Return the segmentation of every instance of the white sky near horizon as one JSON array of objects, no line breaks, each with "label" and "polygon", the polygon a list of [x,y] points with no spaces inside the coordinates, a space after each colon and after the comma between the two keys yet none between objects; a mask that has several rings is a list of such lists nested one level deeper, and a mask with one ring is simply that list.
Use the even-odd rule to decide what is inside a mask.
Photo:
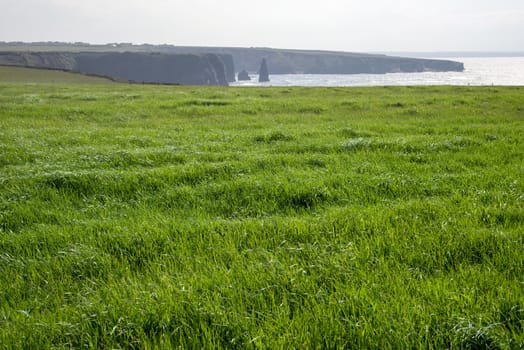
[{"label": "white sky near horizon", "polygon": [[337,50],[361,52],[380,51],[524,51],[524,0],[325,0],[321,1],[303,0],[221,0],[193,0],[189,1],[171,0],[0,0],[0,41],[55,41],[101,43],[123,42],[199,46],[231,46]]}]

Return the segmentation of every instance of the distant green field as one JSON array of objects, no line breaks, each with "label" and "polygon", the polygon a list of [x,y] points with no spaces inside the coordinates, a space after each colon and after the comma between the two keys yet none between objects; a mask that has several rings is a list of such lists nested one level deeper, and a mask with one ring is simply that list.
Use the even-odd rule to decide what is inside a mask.
[{"label": "distant green field", "polygon": [[138,85],[42,84],[0,83],[0,349],[86,348],[163,349],[181,348],[356,349],[522,349],[524,340],[524,87],[246,88],[175,87]]},{"label": "distant green field", "polygon": [[99,77],[89,76],[83,74],[67,72],[58,70],[40,69],[9,66],[0,66],[0,83],[62,83],[85,84],[108,84],[113,83],[111,80]]}]

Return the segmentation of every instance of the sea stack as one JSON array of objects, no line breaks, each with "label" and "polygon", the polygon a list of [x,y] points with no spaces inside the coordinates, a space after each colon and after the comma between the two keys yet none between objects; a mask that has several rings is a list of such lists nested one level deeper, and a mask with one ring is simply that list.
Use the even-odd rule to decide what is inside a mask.
[{"label": "sea stack", "polygon": [[251,80],[251,79],[247,71],[246,70],[242,70],[242,71],[238,73],[238,81],[247,81]]},{"label": "sea stack", "polygon": [[259,73],[259,82],[269,82],[269,76],[267,64],[265,58],[263,58],[260,66]]}]

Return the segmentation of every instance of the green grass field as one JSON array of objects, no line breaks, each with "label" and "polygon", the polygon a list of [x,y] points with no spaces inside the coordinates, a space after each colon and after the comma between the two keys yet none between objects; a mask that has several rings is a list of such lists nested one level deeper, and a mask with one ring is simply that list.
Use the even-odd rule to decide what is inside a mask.
[{"label": "green grass field", "polygon": [[48,84],[0,83],[0,349],[88,348],[151,349],[155,348],[380,349],[523,349],[524,334],[524,87],[243,88],[178,87],[113,84]]}]

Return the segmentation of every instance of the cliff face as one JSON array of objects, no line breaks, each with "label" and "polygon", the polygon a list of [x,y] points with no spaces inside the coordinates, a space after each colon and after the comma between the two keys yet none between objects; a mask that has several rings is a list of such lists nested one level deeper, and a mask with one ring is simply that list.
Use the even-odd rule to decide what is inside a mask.
[{"label": "cliff face", "polygon": [[149,53],[82,53],[74,55],[77,63],[75,70],[84,73],[101,75],[138,82],[196,85],[227,85],[224,64],[217,55],[207,54],[171,54]]},{"label": "cliff face", "polygon": [[463,71],[464,67],[462,63],[452,61],[403,58],[397,57],[345,57],[329,56],[320,64],[311,60],[304,59],[303,64],[299,67],[304,73],[315,74],[357,74],[361,73],[376,74],[403,72],[446,71]]},{"label": "cliff face", "polygon": [[407,58],[378,55],[353,54],[341,53],[282,50],[253,49],[249,52],[233,49],[232,54],[237,68],[255,72],[262,57],[266,57],[272,74],[294,74],[298,73],[315,74],[358,74],[362,73],[379,74],[398,72],[449,71],[464,71],[463,63],[453,61]]},{"label": "cliff face", "polygon": [[0,64],[5,64],[43,68],[70,70],[82,73],[99,75],[136,82],[196,85],[227,85],[225,64],[219,55],[211,54],[176,54],[154,53],[83,53],[47,52],[43,53],[33,52],[25,52],[21,53],[0,53]]},{"label": "cliff face", "polygon": [[225,73],[227,82],[234,82],[236,81],[235,76],[235,68],[233,58],[230,54],[224,54],[216,53],[216,54],[222,61],[225,69]]},{"label": "cliff face", "polygon": [[166,46],[161,48],[164,52],[187,53],[207,52],[224,55],[232,55],[237,71],[257,72],[262,59],[266,58],[272,74],[293,74],[298,73],[321,74],[352,74],[365,73],[378,74],[396,72],[451,71],[464,71],[464,65],[459,62],[442,60],[409,58],[372,54],[366,54],[330,51],[294,50],[260,48],[199,47]]},{"label": "cliff face", "polygon": [[[48,46],[41,46],[30,44],[21,44],[20,49],[24,49],[24,53],[16,53],[25,57],[12,57],[8,60],[20,60],[27,63],[20,65],[48,65],[59,66],[64,69],[69,69],[77,62],[70,56],[85,54],[123,55],[127,52],[132,52],[137,55],[154,55],[153,52],[165,55],[191,55],[202,64],[203,69],[211,72],[208,66],[214,64],[208,59],[201,57],[206,54],[214,54],[223,62],[226,82],[235,82],[235,73],[244,70],[254,73],[258,71],[261,60],[266,58],[271,74],[288,74],[299,73],[322,74],[348,74],[367,73],[378,74],[395,72],[450,71],[464,71],[463,63],[445,60],[408,58],[382,55],[331,51],[297,50],[262,48],[201,47],[195,47],[164,45],[154,45],[110,44],[106,45],[72,44],[64,44]],[[210,81],[221,80],[221,74],[216,71],[209,75],[216,77],[199,77],[196,81]],[[54,57],[48,57],[46,53],[37,53],[37,47],[43,51],[50,49],[54,50]],[[2,51],[9,51],[9,45],[0,45],[0,64],[2,64]],[[189,84],[197,84],[192,80]]]}]

